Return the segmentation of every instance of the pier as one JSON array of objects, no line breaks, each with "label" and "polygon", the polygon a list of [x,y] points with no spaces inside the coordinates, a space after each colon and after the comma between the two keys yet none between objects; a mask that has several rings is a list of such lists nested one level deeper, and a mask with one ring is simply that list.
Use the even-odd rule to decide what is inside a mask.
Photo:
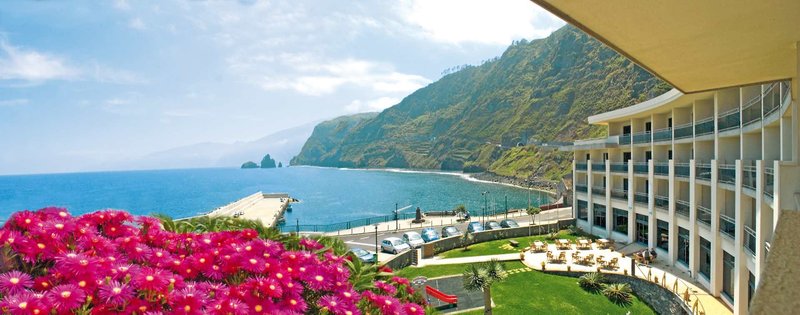
[{"label": "pier", "polygon": [[258,192],[216,209],[207,215],[212,216],[228,216],[256,220],[261,220],[266,226],[271,227],[277,226],[279,220],[287,209],[292,199],[287,193],[268,193]]}]

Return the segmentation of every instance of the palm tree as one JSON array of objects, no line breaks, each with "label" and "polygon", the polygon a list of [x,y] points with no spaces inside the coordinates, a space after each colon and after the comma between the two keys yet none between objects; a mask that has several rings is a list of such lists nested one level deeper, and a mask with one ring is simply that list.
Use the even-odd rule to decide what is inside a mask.
[{"label": "palm tree", "polygon": [[531,226],[535,225],[534,224],[535,219],[535,215],[536,215],[542,212],[541,208],[529,206],[526,210],[527,214],[531,216],[531,222],[529,226],[529,237],[531,234]]},{"label": "palm tree", "polygon": [[475,291],[482,290],[484,297],[484,315],[492,315],[491,296],[491,286],[504,280],[507,276],[504,264],[500,263],[495,258],[490,261],[482,264],[473,264],[464,271],[463,276],[463,286],[468,291]]},{"label": "palm tree", "polygon": [[468,247],[471,243],[474,237],[473,233],[468,230],[470,229],[467,229],[462,235],[460,238],[460,241],[464,251],[468,250]]},{"label": "palm tree", "polygon": [[457,206],[456,207],[454,210],[454,214],[459,217],[464,218],[466,218],[465,217],[467,213],[467,209],[465,205],[461,204]]}]

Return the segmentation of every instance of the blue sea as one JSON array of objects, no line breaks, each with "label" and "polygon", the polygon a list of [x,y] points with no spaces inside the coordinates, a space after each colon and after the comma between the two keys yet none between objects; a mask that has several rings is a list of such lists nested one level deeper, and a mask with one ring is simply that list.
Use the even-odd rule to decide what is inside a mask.
[{"label": "blue sea", "polygon": [[[401,208],[409,206],[407,213],[418,207],[424,210],[450,210],[460,204],[465,204],[471,213],[479,213],[486,202],[490,210],[504,211],[506,203],[510,209],[527,207],[529,195],[533,206],[551,202],[551,198],[543,193],[499,184],[474,181],[462,175],[425,172],[381,170],[362,170],[308,167],[290,167],[275,169],[253,169],[247,170],[228,168],[111,172],[8,176],[0,176],[0,219],[4,220],[13,212],[26,209],[33,210],[49,206],[65,207],[75,215],[102,209],[121,209],[140,215],[162,213],[177,218],[202,214],[256,192],[285,192],[302,201],[293,205],[293,211],[285,214],[288,224],[327,224],[392,214],[396,204]],[[488,191],[486,201],[481,193]]]}]

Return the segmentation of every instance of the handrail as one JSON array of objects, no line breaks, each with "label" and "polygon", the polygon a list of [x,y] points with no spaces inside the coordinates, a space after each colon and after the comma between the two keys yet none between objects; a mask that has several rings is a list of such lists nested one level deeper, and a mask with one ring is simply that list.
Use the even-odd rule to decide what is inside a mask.
[{"label": "handrail", "polygon": [[[661,277],[652,274],[652,268],[648,268],[647,272],[641,269],[641,264],[636,263],[635,266],[638,271],[634,277],[654,283],[678,296],[688,307],[691,311],[693,315],[708,314],[699,298],[697,293],[692,292],[691,287],[686,282],[674,275],[675,280],[670,286],[666,281],[666,271],[662,271]],[[694,296],[694,301],[692,301],[692,296]]]},{"label": "handrail", "polygon": [[739,112],[741,110],[737,107],[718,114],[718,118],[719,116],[720,118],[731,114]]},{"label": "handrail", "polygon": [[708,122],[714,120],[714,117],[712,116],[710,117],[709,117],[695,121],[694,123],[695,125]]},{"label": "handrail", "polygon": [[673,128],[671,127],[667,127],[658,129],[652,131],[652,133],[656,133],[664,131],[669,131]]},{"label": "handrail", "polygon": [[693,122],[686,122],[688,123],[680,124],[681,125],[676,125],[673,127],[672,128],[678,129],[680,128],[689,127],[693,125]]}]

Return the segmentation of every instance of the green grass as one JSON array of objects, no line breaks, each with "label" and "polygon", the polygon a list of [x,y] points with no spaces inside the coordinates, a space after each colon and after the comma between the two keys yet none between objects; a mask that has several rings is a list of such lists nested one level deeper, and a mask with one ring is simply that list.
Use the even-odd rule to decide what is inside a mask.
[{"label": "green grass", "polygon": [[[461,248],[458,248],[438,254],[441,258],[453,258],[477,256],[503,254],[514,253],[514,251],[509,251],[500,247],[506,244],[509,244],[509,240],[515,240],[519,242],[520,246],[516,251],[520,251],[529,246],[534,240],[544,241],[551,244],[555,243],[545,235],[538,235],[536,236],[511,238],[486,242],[470,245],[466,251]],[[581,236],[571,235],[568,230],[561,230],[556,238],[557,239],[568,239],[572,241],[584,236]],[[586,238],[595,238],[592,236],[585,236]],[[535,232],[536,227],[533,227]]]},{"label": "green grass", "polygon": [[[638,298],[634,296],[630,305],[626,306],[619,306],[613,303],[601,294],[593,294],[585,291],[578,286],[576,278],[548,274],[537,271],[510,274],[505,281],[492,287],[492,295],[496,306],[493,310],[495,314],[554,314],[558,315],[573,314],[624,314],[629,311],[633,315],[646,314],[656,314],[653,310]],[[468,264],[455,265],[431,266],[420,268],[409,267],[397,272],[403,276],[415,276],[422,275],[430,277],[459,274],[467,268]],[[519,262],[506,263],[506,270],[516,269],[524,266]],[[483,314],[482,310],[465,313],[466,314]]]}]

